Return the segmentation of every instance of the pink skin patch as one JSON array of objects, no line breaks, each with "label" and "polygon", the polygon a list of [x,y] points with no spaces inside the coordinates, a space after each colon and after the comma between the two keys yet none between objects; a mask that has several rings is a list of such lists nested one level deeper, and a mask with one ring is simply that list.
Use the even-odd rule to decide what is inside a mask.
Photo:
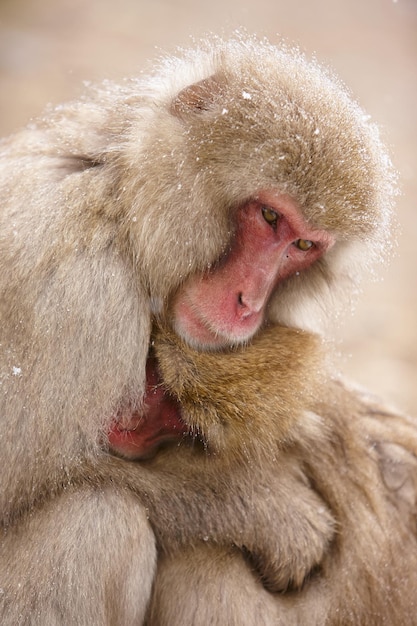
[{"label": "pink skin patch", "polygon": [[144,401],[145,407],[144,413],[139,414],[136,410],[131,413],[126,411],[117,415],[108,435],[108,439],[111,450],[128,459],[143,459],[152,456],[160,446],[169,441],[180,440],[190,432],[190,428],[181,419],[179,403],[164,389],[159,376],[155,358],[149,357],[146,368],[146,388]]},{"label": "pink skin patch", "polygon": [[334,241],[331,235],[325,231],[312,228],[304,219],[299,209],[291,198],[272,192],[263,192],[245,204],[238,210],[236,236],[230,253],[216,268],[203,275],[196,275],[189,278],[175,296],[173,304],[174,329],[187,343],[203,349],[221,347],[248,340],[261,326],[268,301],[277,284],[291,275],[307,268],[330,248]]}]

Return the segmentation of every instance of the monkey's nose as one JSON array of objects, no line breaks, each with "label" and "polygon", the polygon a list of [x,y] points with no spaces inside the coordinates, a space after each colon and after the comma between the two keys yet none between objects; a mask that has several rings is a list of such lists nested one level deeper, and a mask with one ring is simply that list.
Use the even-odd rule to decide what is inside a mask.
[{"label": "monkey's nose", "polygon": [[243,292],[239,292],[237,299],[237,314],[238,318],[242,320],[255,315],[259,315],[264,305],[264,300],[259,299],[259,301],[254,300],[253,302],[248,298],[244,296]]}]

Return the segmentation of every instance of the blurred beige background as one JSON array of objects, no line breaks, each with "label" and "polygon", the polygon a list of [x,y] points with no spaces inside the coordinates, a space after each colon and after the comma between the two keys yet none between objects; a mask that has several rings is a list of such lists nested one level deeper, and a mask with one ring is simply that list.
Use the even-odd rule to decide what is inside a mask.
[{"label": "blurred beige background", "polygon": [[78,93],[83,81],[122,77],[139,72],[147,60],[164,51],[170,51],[176,45],[188,45],[191,38],[210,32],[226,34],[241,26],[277,42],[283,37],[333,67],[380,126],[391,149],[394,162],[401,175],[402,194],[398,203],[398,217],[401,229],[396,257],[383,272],[384,281],[364,285],[364,291],[353,316],[349,315],[340,332],[341,368],[356,380],[406,410],[417,413],[417,124],[417,0],[6,0],[5,0],[0,0],[0,135],[8,134],[41,111],[48,102],[57,103]]}]

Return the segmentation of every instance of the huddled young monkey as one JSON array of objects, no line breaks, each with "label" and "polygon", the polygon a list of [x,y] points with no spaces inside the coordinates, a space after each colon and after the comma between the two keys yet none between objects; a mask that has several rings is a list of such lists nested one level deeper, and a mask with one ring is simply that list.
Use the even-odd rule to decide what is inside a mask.
[{"label": "huddled young monkey", "polygon": [[387,253],[396,179],[377,130],[337,80],[298,52],[241,35],[227,42],[216,38],[161,62],[153,74],[117,85],[107,82],[78,100],[52,110],[0,144],[0,386],[0,439],[2,446],[0,481],[0,622],[5,625],[224,625],[417,625],[417,511],[417,429],[413,420],[394,414],[339,381],[317,334],[345,303],[364,270]]}]

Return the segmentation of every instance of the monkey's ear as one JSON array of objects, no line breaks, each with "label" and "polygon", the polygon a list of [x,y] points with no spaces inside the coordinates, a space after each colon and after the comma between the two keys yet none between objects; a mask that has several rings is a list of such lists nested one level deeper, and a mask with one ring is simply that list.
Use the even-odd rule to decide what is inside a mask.
[{"label": "monkey's ear", "polygon": [[208,111],[223,92],[223,88],[221,79],[217,75],[213,75],[196,83],[188,86],[181,90],[173,100],[171,104],[170,110],[173,115],[180,118],[185,116],[190,113],[195,112]]}]

